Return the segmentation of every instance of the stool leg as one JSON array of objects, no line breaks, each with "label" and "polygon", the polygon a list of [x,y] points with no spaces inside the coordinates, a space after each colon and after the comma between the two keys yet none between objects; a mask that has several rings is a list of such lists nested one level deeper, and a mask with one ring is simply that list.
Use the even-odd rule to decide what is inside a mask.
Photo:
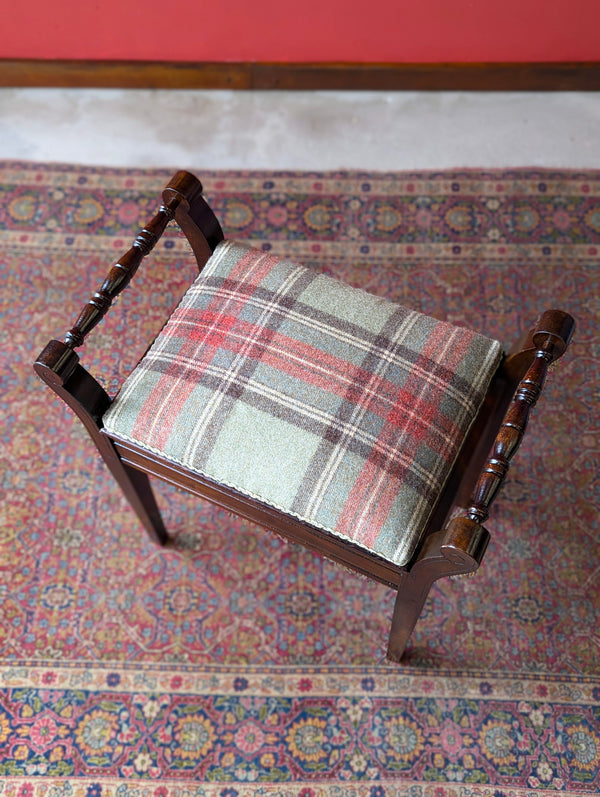
[{"label": "stool leg", "polygon": [[110,398],[98,382],[80,365],[78,356],[64,343],[52,340],[40,354],[34,365],[37,374],[73,411],[83,424],[108,468],[116,480],[152,540],[160,544],[166,544],[168,536],[146,474],[127,465],[122,461],[111,440],[101,432],[103,415],[110,403]]},{"label": "stool leg", "polygon": [[482,560],[489,541],[489,535],[486,529],[475,521],[463,517],[459,517],[452,520],[444,530],[432,534],[427,538],[417,561],[402,574],[394,609],[388,647],[387,657],[393,661],[400,661],[409,638],[421,613],[433,581],[444,576],[465,574],[475,571]]},{"label": "stool leg", "polygon": [[104,438],[105,444],[100,448],[98,441],[94,440],[107,466],[121,488],[130,505],[138,517],[152,541],[160,545],[165,545],[168,540],[168,534],[164,524],[147,474],[137,470],[123,463],[109,440]]},{"label": "stool leg", "polygon": [[399,586],[395,602],[388,644],[387,658],[392,661],[399,662],[404,652],[409,639],[421,613],[429,593],[430,587],[435,579],[420,579],[408,571]]}]

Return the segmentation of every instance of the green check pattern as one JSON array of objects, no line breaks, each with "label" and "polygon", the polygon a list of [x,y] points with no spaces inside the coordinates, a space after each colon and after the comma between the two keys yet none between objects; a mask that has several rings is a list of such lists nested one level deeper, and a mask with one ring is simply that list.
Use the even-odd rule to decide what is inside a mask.
[{"label": "green check pattern", "polygon": [[234,242],[221,243],[141,362],[129,377],[103,419],[109,436],[131,441],[175,463],[363,547],[400,566],[408,563],[501,357],[501,344],[470,331],[429,317],[351,287],[298,264]]}]

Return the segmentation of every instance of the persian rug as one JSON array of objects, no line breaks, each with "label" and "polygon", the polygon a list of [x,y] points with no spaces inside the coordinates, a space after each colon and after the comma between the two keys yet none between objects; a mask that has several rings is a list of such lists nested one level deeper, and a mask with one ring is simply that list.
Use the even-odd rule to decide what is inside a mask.
[{"label": "persian rug", "polygon": [[[599,456],[600,172],[534,170],[397,173],[303,173],[211,172],[198,174],[228,236],[282,254],[369,291],[497,338],[508,347],[543,309],[557,306],[574,314],[578,324],[573,346],[552,373],[490,521],[491,545],[477,577],[437,582],[400,666],[384,659],[394,594],[261,529],[161,484],[156,487],[172,542],[159,550],[145,535],[77,422],[34,375],[30,364],[49,339],[63,335],[108,269],[155,210],[169,172],[3,162],[0,166],[0,415],[0,796],[5,797],[223,797],[278,795],[293,797],[444,797],[591,794],[600,792],[600,559],[598,467]],[[175,228],[171,229],[81,352],[83,360],[113,394],[194,277],[191,251]]]}]

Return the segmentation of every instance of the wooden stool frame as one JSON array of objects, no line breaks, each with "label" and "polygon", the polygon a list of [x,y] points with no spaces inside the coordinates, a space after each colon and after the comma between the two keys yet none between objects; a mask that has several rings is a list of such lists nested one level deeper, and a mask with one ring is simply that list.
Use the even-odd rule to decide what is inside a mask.
[{"label": "wooden stool frame", "polygon": [[[114,298],[127,286],[145,256],[153,249],[171,219],[176,221],[190,243],[200,270],[223,237],[221,227],[202,195],[202,184],[189,172],[178,172],[163,191],[163,202],[157,214],[137,236],[131,249],[113,266],[99,290],[90,299],[63,341],[51,340],[33,365],[37,373],[80,418],[103,458],[151,538],[161,545],[169,539],[147,477],[153,476],[184,489],[397,590],[388,649],[389,659],[399,662],[434,580],[444,576],[475,572],[483,558],[490,537],[484,525],[491,504],[503,482],[511,460],[523,438],[529,415],[541,392],[548,366],[565,352],[574,328],[574,319],[562,310],[545,311],[532,331],[502,360],[427,526],[415,555],[407,566],[397,566],[374,553],[201,476],[133,444],[111,439],[103,429],[102,418],[112,400],[92,375],[81,365],[75,349],[83,344],[86,337],[108,311]],[[465,509],[447,522],[454,507]]]}]

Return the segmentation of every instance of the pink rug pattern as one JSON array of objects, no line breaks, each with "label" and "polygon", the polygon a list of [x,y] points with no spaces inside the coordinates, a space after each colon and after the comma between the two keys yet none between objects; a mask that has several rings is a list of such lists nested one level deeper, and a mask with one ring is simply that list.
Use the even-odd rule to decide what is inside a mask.
[{"label": "pink rug pattern", "polygon": [[[163,551],[150,544],[79,426],[33,375],[30,363],[49,338],[62,336],[111,264],[156,210],[159,191],[171,173],[0,162],[0,331],[0,688],[0,795],[220,795],[437,795],[595,793],[600,789],[600,641],[598,347],[600,240],[600,174],[541,170],[404,174],[204,173],[199,175],[228,236],[285,254],[367,290],[498,338],[508,346],[542,309],[557,306],[572,312],[579,324],[571,350],[552,373],[508,482],[488,524],[493,540],[477,577],[437,582],[402,666],[383,661],[394,594],[272,535],[163,485],[156,487],[172,541]],[[120,301],[83,349],[83,361],[114,391],[192,279],[194,269],[186,242],[171,228]]]}]

